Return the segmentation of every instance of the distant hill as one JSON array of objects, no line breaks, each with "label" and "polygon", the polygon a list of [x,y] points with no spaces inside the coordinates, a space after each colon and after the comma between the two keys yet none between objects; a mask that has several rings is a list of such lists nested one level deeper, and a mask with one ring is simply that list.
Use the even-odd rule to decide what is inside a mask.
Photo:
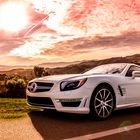
[{"label": "distant hill", "polygon": [[[43,67],[53,68],[58,67],[64,67],[69,65],[74,64],[80,63],[80,61],[77,61],[73,62],[51,62],[38,64],[38,66]],[[0,65],[0,72],[3,71],[9,71],[15,69],[31,69],[35,66],[14,66]]]},{"label": "distant hill", "polygon": [[71,65],[61,68],[57,67],[58,68],[48,69],[49,73],[53,75],[56,74],[64,74],[69,73],[67,74],[76,73],[82,73],[96,66],[104,64],[113,63],[139,63],[140,65],[140,54],[137,54],[135,55],[123,57],[117,57],[101,60],[95,60],[97,61],[93,60],[85,61],[80,63]]},{"label": "distant hill", "polygon": [[73,62],[51,62],[39,64],[38,66],[52,68],[61,67],[65,67],[72,64],[77,64],[81,62],[79,61],[75,61]]},{"label": "distant hill", "polygon": [[15,69],[32,69],[34,67],[32,66],[10,66],[4,65],[0,65],[0,72],[5,71],[9,71]]},{"label": "distant hill", "polygon": [[[93,60],[78,62],[74,64],[69,65],[64,67],[48,68],[48,72],[52,75],[59,74],[67,74],[82,73],[96,66],[104,64],[113,63],[139,63],[140,65],[140,54],[137,54],[135,55],[123,57],[117,57],[101,60]],[[34,77],[33,68],[29,69],[17,68],[19,69],[14,69],[7,71],[0,71],[0,74],[16,74],[27,77],[29,79],[35,78]],[[41,64],[38,66],[48,66],[46,62],[45,64]],[[56,66],[58,66],[57,63]]]},{"label": "distant hill", "polygon": [[34,74],[33,69],[26,69],[20,68],[18,69],[14,69],[7,71],[0,71],[0,74],[5,74],[9,75],[14,74],[21,75],[19,76],[26,77],[28,79],[33,79],[35,77]]}]

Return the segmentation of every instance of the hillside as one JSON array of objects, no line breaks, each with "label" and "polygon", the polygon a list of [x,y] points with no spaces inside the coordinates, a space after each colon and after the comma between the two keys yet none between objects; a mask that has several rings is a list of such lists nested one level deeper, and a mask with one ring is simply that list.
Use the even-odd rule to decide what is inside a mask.
[{"label": "hillside", "polygon": [[[38,64],[38,66],[43,67],[55,68],[56,67],[64,67],[72,64],[76,64],[80,63],[80,61],[77,61],[73,62],[50,62]],[[17,69],[33,69],[34,66],[33,65],[27,66],[22,65],[24,66],[14,66],[0,65],[0,72],[5,71],[10,71],[14,69],[16,70]]]},{"label": "hillside", "polygon": [[32,69],[28,69],[18,68],[19,69],[14,69],[7,71],[0,71],[0,74],[5,74],[9,75],[14,74],[21,75],[19,76],[26,77],[28,79],[33,79],[34,78],[34,74]]},{"label": "hillside", "polygon": [[43,67],[55,68],[58,67],[65,67],[69,65],[76,64],[80,63],[80,61],[76,61],[72,62],[51,62],[39,64],[38,66]]},{"label": "hillside", "polygon": [[[98,60],[94,61],[96,60],[83,61],[76,64],[72,64],[64,67],[48,68],[48,72],[52,75],[59,74],[65,74],[78,73],[82,73],[96,66],[109,63],[124,63],[122,62],[127,63],[140,63],[140,54],[137,54],[135,55],[123,57],[116,57],[102,60]],[[29,79],[30,79],[34,78],[33,69],[26,69],[20,68],[22,69],[15,69],[7,71],[0,71],[0,74],[16,74],[27,77]]]},{"label": "hillside", "polygon": [[140,54],[138,54],[134,55],[125,57],[117,57],[101,60],[96,60],[98,61],[93,60],[85,61],[78,64],[75,64],[71,65],[61,68],[57,67],[59,68],[48,69],[49,73],[53,75],[56,74],[64,74],[69,73],[67,74],[76,73],[82,73],[96,66],[104,64],[113,63],[140,63]]}]

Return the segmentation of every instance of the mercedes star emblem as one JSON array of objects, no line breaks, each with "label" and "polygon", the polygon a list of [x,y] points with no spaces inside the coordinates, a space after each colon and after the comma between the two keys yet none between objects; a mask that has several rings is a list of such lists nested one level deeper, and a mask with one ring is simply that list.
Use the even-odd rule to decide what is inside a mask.
[{"label": "mercedes star emblem", "polygon": [[37,83],[33,82],[29,87],[28,85],[28,90],[31,92],[35,92],[37,89]]}]

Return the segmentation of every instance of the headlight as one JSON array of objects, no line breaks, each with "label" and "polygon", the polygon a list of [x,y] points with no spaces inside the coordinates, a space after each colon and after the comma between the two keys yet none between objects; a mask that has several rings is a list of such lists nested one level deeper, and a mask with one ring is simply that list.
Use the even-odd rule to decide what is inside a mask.
[{"label": "headlight", "polygon": [[81,87],[87,80],[87,78],[78,80],[71,81],[67,81],[61,82],[60,86],[60,90],[63,91],[74,90]]}]

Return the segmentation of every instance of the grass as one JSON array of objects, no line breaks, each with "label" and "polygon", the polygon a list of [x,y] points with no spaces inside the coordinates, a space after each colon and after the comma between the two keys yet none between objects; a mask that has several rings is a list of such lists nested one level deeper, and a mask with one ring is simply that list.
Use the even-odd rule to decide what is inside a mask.
[{"label": "grass", "polygon": [[15,119],[19,118],[24,117],[31,111],[40,110],[40,109],[33,107],[28,106],[26,103],[26,99],[21,99],[15,98],[17,99],[9,98],[0,98],[0,119]]}]

